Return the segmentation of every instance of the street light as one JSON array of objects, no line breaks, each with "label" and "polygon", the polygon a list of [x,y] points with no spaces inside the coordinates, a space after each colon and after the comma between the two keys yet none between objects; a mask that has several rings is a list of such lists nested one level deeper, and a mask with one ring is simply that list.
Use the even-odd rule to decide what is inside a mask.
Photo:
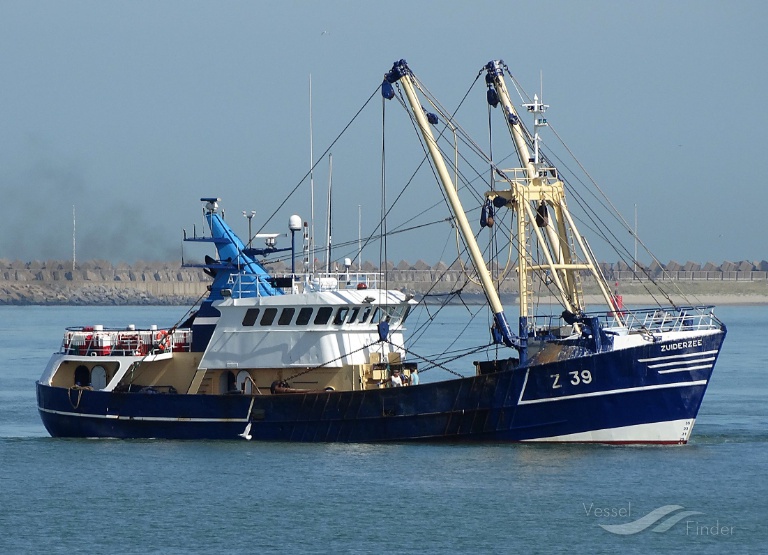
[{"label": "street light", "polygon": [[252,220],[256,213],[253,209],[249,214],[246,210],[242,212],[243,216],[247,218],[248,222],[248,239],[247,248],[251,248],[252,234]]}]

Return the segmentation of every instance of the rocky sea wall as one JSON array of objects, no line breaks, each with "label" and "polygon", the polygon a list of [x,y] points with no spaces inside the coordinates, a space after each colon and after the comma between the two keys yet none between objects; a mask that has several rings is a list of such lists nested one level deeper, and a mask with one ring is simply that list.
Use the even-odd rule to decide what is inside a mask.
[{"label": "rocky sea wall", "polygon": [[[205,296],[211,280],[200,268],[157,262],[113,265],[105,261],[87,261],[72,268],[72,263],[59,261],[9,262],[0,259],[0,305],[190,305]],[[672,284],[683,284],[689,290],[706,294],[735,295],[768,295],[768,283],[765,270],[727,267],[717,270],[659,270],[656,279]],[[442,294],[459,290],[469,298],[482,294],[476,280],[467,280],[461,267],[448,267],[441,262],[431,267],[420,261],[413,265],[402,262],[396,267],[388,263],[386,288],[404,290],[419,295]],[[602,268],[610,283],[620,283],[618,293],[644,292],[643,280],[621,268],[605,264]],[[505,296],[514,295],[518,289],[517,278],[513,275],[506,278],[501,289]],[[274,275],[286,273],[285,265],[279,263],[269,267]],[[360,271],[377,272],[378,268],[366,262]],[[540,283],[533,283],[534,294],[547,289]],[[583,283],[586,293],[593,287],[590,279],[584,278]]]}]

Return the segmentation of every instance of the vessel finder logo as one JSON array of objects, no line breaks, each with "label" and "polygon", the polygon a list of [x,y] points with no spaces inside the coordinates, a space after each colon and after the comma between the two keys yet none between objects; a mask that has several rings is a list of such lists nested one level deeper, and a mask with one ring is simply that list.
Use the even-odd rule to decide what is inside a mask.
[{"label": "vessel finder logo", "polygon": [[[661,533],[667,531],[680,521],[694,515],[704,514],[698,511],[686,511],[682,505],[666,505],[656,509],[645,515],[632,521],[621,524],[599,524],[600,527],[611,533],[619,535],[633,535],[649,529],[654,532]],[[592,504],[583,506],[587,516],[604,517],[631,517],[631,503],[626,507],[609,509],[596,507]]]},{"label": "vessel finder logo", "polygon": [[678,505],[665,505],[654,510],[646,515],[628,523],[620,524],[600,524],[599,526],[611,533],[621,535],[632,535],[643,531],[653,526],[652,531],[660,533],[665,532],[671,528],[680,521],[694,515],[704,514],[698,511],[685,511],[677,512],[685,507]]}]

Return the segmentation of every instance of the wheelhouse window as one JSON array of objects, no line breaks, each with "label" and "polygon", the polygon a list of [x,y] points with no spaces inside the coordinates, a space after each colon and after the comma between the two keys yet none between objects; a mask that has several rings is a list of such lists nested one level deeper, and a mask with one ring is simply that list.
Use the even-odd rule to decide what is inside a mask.
[{"label": "wheelhouse window", "polygon": [[277,313],[277,308],[266,308],[260,322],[260,326],[267,326],[272,325],[273,322]]},{"label": "wheelhouse window", "polygon": [[337,311],[336,315],[333,322],[335,325],[339,325],[343,324],[349,311],[349,307],[340,307]]},{"label": "wheelhouse window", "polygon": [[410,305],[398,305],[390,309],[387,314],[387,321],[390,321],[394,324],[403,323],[407,317],[410,311]]},{"label": "wheelhouse window", "polygon": [[284,308],[282,311],[278,321],[278,325],[289,325],[293,318],[295,312],[295,308],[289,307],[291,308]]},{"label": "wheelhouse window", "polygon": [[364,308],[364,309],[360,317],[359,322],[360,323],[365,323],[367,322],[373,308],[369,305]]},{"label": "wheelhouse window", "polygon": [[405,322],[409,315],[411,311],[411,305],[407,305],[404,311],[402,318],[401,323],[405,323]]},{"label": "wheelhouse window", "polygon": [[355,323],[357,319],[358,315],[360,311],[360,307],[354,307],[351,312],[351,314],[348,320],[347,319],[347,323]]},{"label": "wheelhouse window", "polygon": [[330,307],[320,307],[317,312],[316,316],[314,320],[314,324],[319,325],[323,325],[327,324],[334,310]]},{"label": "wheelhouse window", "polygon": [[254,326],[257,320],[260,310],[259,308],[249,308],[246,312],[244,317],[242,321],[242,326]]},{"label": "wheelhouse window", "polygon": [[373,315],[371,318],[371,323],[379,324],[380,309],[377,306],[373,311]]},{"label": "wheelhouse window", "polygon": [[296,322],[297,325],[307,325],[311,318],[313,312],[313,308],[309,307],[305,307],[300,309]]}]

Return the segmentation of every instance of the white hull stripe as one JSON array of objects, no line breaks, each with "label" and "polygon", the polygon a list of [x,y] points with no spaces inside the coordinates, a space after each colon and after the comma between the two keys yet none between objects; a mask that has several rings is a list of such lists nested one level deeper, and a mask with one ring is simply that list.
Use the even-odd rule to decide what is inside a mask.
[{"label": "white hull stripe", "polygon": [[703,385],[707,385],[707,380],[697,380],[699,381],[679,382],[668,384],[659,384],[653,385],[602,391],[593,392],[578,394],[549,398],[526,400],[519,400],[518,404],[521,405],[559,401],[582,398],[619,394],[631,392],[647,391],[661,389],[680,387],[689,387]]},{"label": "white hull stripe", "polygon": [[[707,357],[709,358],[704,358],[686,361],[680,360],[677,361],[650,365],[646,366],[650,369],[660,368],[672,366],[678,366],[682,364],[697,364],[705,362],[714,362],[716,357]],[[660,371],[661,374],[664,371]]]},{"label": "white hull stripe", "polygon": [[602,429],[570,434],[530,439],[524,441],[539,442],[599,442],[604,443],[608,442],[621,443],[683,443],[688,442],[695,420],[693,419],[660,422]]},{"label": "white hull stripe", "polygon": [[87,414],[75,412],[68,412],[37,407],[40,411],[65,416],[72,416],[86,418],[102,419],[124,421],[139,421],[162,422],[183,422],[206,423],[213,423],[211,422],[222,423],[230,422],[237,423],[248,423],[248,418],[190,418],[168,417],[122,417],[118,415],[108,415]]},{"label": "white hull stripe", "polygon": [[661,374],[666,374],[676,372],[681,372],[712,368],[714,366],[711,364],[706,364],[704,365],[692,366],[676,368],[664,370],[659,370],[658,373]]},{"label": "white hull stripe", "polygon": [[664,360],[670,360],[686,358],[694,357],[717,354],[719,350],[711,350],[711,351],[683,354],[677,355],[663,356],[644,359],[638,359],[638,362],[652,362]]}]

